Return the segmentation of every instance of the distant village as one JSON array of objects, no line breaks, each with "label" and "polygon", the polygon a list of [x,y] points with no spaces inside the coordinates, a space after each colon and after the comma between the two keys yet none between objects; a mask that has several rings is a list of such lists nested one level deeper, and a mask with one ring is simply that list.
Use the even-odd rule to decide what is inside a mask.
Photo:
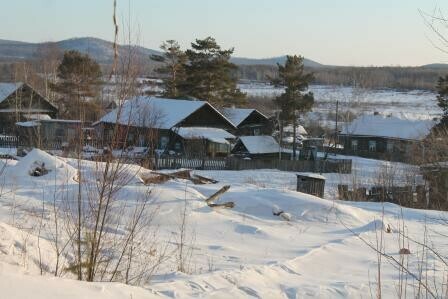
[{"label": "distant village", "polygon": [[[212,37],[192,43],[192,50],[182,51],[176,41],[168,41],[162,44],[163,53],[149,58],[159,63],[157,79],[140,77],[131,69],[122,69],[109,76],[103,75],[99,65],[87,55],[74,51],[66,51],[58,65],[53,60],[53,74],[44,76],[46,95],[52,95],[52,100],[26,82],[0,82],[0,148],[14,148],[17,156],[24,155],[33,148],[39,148],[56,155],[94,160],[116,159],[123,158],[152,169],[180,168],[224,170],[267,169],[313,173],[352,173],[353,156],[421,166],[421,173],[426,179],[425,185],[414,183],[404,190],[406,201],[402,205],[424,207],[445,206],[448,185],[445,181],[446,168],[432,162],[441,160],[434,156],[434,143],[441,138],[434,136],[434,129],[440,121],[436,119],[407,119],[374,111],[357,115],[349,119],[339,117],[336,106],[334,125],[316,131],[313,121],[304,122],[304,115],[313,109],[315,95],[307,89],[314,75],[304,70],[303,57],[288,55],[284,65],[278,65],[278,76],[271,78],[269,84],[284,88],[284,92],[273,100],[274,108],[261,110],[252,106],[237,86],[237,80],[230,71],[237,67],[228,61],[233,50],[222,50]],[[347,200],[355,197],[377,201],[384,200],[396,202],[404,195],[394,195],[395,186],[377,186],[376,190],[340,185],[339,198]],[[321,194],[311,176],[308,193]]]}]

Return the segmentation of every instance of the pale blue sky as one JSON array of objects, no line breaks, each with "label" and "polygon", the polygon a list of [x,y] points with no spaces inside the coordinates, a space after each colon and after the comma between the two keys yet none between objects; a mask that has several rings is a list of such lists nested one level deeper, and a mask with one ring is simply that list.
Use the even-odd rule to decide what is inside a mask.
[{"label": "pale blue sky", "polygon": [[[126,21],[131,15],[133,36],[139,35],[139,44],[156,49],[164,39],[176,39],[186,48],[192,40],[212,35],[224,47],[235,47],[235,55],[246,57],[270,57],[285,54],[300,54],[324,64],[347,65],[418,65],[436,62],[448,62],[448,54],[444,54],[434,48],[428,38],[433,36],[418,13],[418,9],[430,12],[437,6],[448,15],[448,1],[425,0],[241,0],[129,0],[118,0],[120,22]],[[0,39],[7,39],[36,42],[49,40],[55,41],[72,37],[91,36],[109,40],[113,39],[112,12],[112,0],[0,0]]]}]

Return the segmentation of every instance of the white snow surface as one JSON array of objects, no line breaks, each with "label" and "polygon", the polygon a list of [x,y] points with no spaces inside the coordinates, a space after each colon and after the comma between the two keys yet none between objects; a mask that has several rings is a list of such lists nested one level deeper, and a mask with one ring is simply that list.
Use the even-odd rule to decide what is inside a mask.
[{"label": "white snow surface", "polygon": [[207,139],[214,142],[221,143],[228,143],[227,139],[233,139],[237,137],[224,130],[219,128],[199,127],[180,127],[174,131],[180,136],[185,139]]},{"label": "white snow surface", "polygon": [[[56,277],[51,273],[55,260],[54,246],[45,232],[51,228],[51,221],[46,222],[39,242],[37,236],[39,219],[34,211],[44,203],[53,203],[56,189],[65,199],[74,196],[77,184],[73,177],[76,173],[77,160],[54,157],[37,149],[18,161],[0,160],[0,166],[7,164],[5,172],[0,175],[1,192],[0,205],[0,298],[109,298],[361,298],[376,297],[377,254],[361,240],[374,244],[383,224],[392,226],[393,233],[384,234],[384,252],[399,260],[399,238],[397,227],[404,224],[408,233],[413,239],[422,242],[426,230],[427,237],[442,256],[448,255],[446,212],[415,210],[391,204],[335,201],[337,184],[359,180],[360,184],[374,185],[379,171],[385,167],[393,168],[399,178],[404,178],[406,173],[415,171],[415,167],[404,164],[358,158],[354,158],[354,172],[350,175],[326,174],[326,200],[294,191],[297,173],[272,170],[232,171],[195,171],[195,173],[218,180],[219,184],[195,185],[180,179],[149,187],[142,184],[138,175],[151,172],[133,165],[127,170],[134,175],[119,192],[118,199],[132,205],[138,196],[150,190],[155,201],[150,205],[158,210],[153,225],[158,226],[158,243],[171,244],[177,232],[179,218],[185,199],[188,206],[188,231],[194,233],[192,268],[188,274],[177,272],[174,254],[154,275],[150,283],[136,287],[106,282],[87,283],[76,281],[73,275],[65,272],[64,277]],[[381,265],[382,298],[396,298],[400,274],[395,265],[384,258]],[[440,286],[446,281],[446,266],[429,251],[424,251],[429,269],[427,280]],[[234,209],[210,209],[203,200],[225,185],[231,185],[230,190],[223,194],[219,202],[234,201]],[[419,273],[422,257],[422,246],[409,241],[410,254],[406,257],[411,273]],[[52,171],[43,177],[28,176],[28,167],[37,160],[44,162]],[[81,161],[83,177],[95,181],[93,174],[102,166],[90,161]],[[418,284],[412,277],[407,276],[408,296],[415,297]],[[41,249],[44,272],[40,276],[38,247]],[[273,216],[273,211],[284,211],[285,217]],[[168,251],[176,249],[174,245]]]},{"label": "white snow surface", "polygon": [[385,137],[410,140],[422,140],[430,133],[431,129],[436,123],[436,121],[430,120],[413,120],[401,118],[394,116],[388,116],[379,114],[377,115],[363,115],[354,120],[353,122],[343,127],[341,134],[354,135]]},{"label": "white snow surface", "polygon": [[242,136],[238,138],[245,146],[249,153],[253,154],[257,154],[278,153],[279,151],[279,145],[275,139],[271,136],[261,135],[263,136]]}]

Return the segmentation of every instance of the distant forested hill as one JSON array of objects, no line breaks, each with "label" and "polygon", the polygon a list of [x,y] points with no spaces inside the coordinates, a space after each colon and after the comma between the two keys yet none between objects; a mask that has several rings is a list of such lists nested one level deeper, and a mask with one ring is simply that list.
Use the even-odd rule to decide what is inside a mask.
[{"label": "distant forested hill", "polygon": [[[418,67],[360,67],[328,66],[309,59],[305,58],[305,67],[315,73],[315,83],[319,84],[342,85],[355,85],[367,88],[425,89],[433,90],[439,77],[448,73],[448,64],[431,64]],[[33,43],[5,40],[0,40],[0,80],[8,80],[11,76],[13,63],[36,60],[40,49],[45,43]],[[83,37],[64,40],[52,43],[62,51],[67,50],[76,50],[88,54],[101,64],[104,69],[108,69],[113,59],[113,48],[111,42],[96,38],[88,37]],[[267,81],[269,77],[276,77],[276,63],[284,63],[286,55],[277,57],[257,59],[249,58],[232,57],[232,61],[239,66],[236,76],[240,79],[247,80]],[[142,71],[142,76],[154,76],[153,69],[157,64],[149,59],[150,54],[159,54],[159,51],[137,46],[131,46],[132,50],[141,63]],[[121,57],[126,56],[129,52],[130,46],[121,45],[118,52]]]}]

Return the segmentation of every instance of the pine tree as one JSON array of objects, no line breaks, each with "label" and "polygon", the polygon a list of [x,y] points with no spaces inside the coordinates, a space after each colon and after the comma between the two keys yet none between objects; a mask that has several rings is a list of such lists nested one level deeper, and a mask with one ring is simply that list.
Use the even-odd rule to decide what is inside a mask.
[{"label": "pine tree", "polygon": [[97,118],[100,109],[98,103],[94,102],[99,90],[99,85],[102,74],[99,64],[88,56],[79,52],[74,50],[70,50],[65,52],[61,62],[57,70],[58,82],[51,87],[61,96],[58,101],[60,116],[66,118],[76,118],[82,120],[93,120]]},{"label": "pine tree", "polygon": [[296,149],[296,136],[295,131],[297,123],[297,117],[296,113],[304,113],[310,111],[314,103],[314,97],[312,92],[306,92],[310,83],[314,78],[313,73],[306,73],[304,69],[304,58],[301,56],[289,56],[288,54],[284,65],[277,64],[278,66],[278,78],[271,79],[272,83],[277,86],[281,86],[285,88],[284,92],[274,100],[275,104],[280,108],[280,139],[283,139],[283,130],[284,126],[292,123],[294,128],[293,149],[293,156],[295,159]]},{"label": "pine tree", "polygon": [[171,98],[176,98],[184,96],[180,92],[180,86],[184,84],[185,80],[185,66],[187,61],[187,57],[184,51],[182,51],[177,41],[173,40],[168,40],[159,47],[165,52],[161,55],[151,55],[150,59],[164,64],[160,67],[154,70],[163,77],[164,87],[164,91],[163,96]]},{"label": "pine tree", "polygon": [[222,50],[213,37],[208,37],[204,39],[196,39],[196,42],[191,44],[192,48],[186,51],[189,62],[185,65],[186,73],[186,82],[182,87],[183,93],[195,98],[207,101],[217,106],[240,105],[245,102],[245,94],[240,91],[237,87],[237,83],[236,72],[237,66],[229,61],[234,49]]},{"label": "pine tree", "polygon": [[444,129],[448,128],[448,75],[445,75],[445,77],[440,77],[437,84],[436,88],[438,92],[437,98],[437,102],[438,106],[442,109],[443,113],[441,120],[438,126],[440,129],[444,128]]}]

